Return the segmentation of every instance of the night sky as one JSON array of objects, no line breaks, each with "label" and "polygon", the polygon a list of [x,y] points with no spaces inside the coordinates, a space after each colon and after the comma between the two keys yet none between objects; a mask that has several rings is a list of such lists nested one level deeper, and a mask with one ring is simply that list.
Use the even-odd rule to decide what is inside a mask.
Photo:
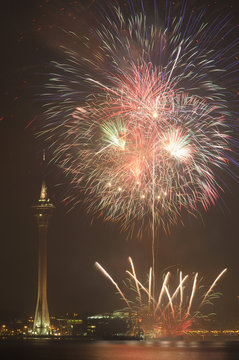
[{"label": "night sky", "polygon": [[[22,317],[34,314],[37,297],[37,228],[33,214],[32,207],[39,197],[43,172],[41,156],[44,145],[35,135],[39,127],[42,111],[39,96],[46,80],[50,61],[59,58],[59,42],[57,25],[67,28],[80,29],[88,14],[93,27],[93,21],[89,14],[98,1],[81,1],[72,6],[70,1],[10,0],[1,4],[1,76],[0,117],[1,139],[1,218],[0,237],[1,241],[0,260],[0,321],[15,317]],[[94,267],[94,261],[99,261],[117,281],[121,282],[125,277],[124,271],[129,267],[127,259],[129,255],[134,259],[139,278],[144,279],[150,265],[151,249],[151,238],[125,240],[126,236],[120,232],[120,224],[104,223],[99,219],[92,219],[80,205],[69,213],[63,203],[64,192],[69,190],[70,185],[55,165],[50,163],[45,170],[49,196],[56,209],[49,228],[48,245],[48,302],[50,314],[73,312],[84,314],[92,314],[119,309],[123,305],[113,286]],[[161,234],[159,242],[159,261],[161,271],[169,266],[182,269],[184,273],[198,271],[205,279],[205,284],[209,285],[224,267],[228,267],[228,272],[219,283],[218,290],[223,292],[223,297],[217,301],[214,309],[218,314],[218,318],[222,324],[239,326],[239,248],[239,183],[229,180],[229,188],[224,195],[224,201],[209,209],[208,213],[202,213],[202,219],[185,219],[185,226],[175,226],[169,236]],[[224,0],[204,3],[209,12],[221,11],[234,13],[232,23],[237,24],[239,17],[239,5],[237,0],[230,1],[223,7]],[[203,1],[193,1],[195,6]]]}]

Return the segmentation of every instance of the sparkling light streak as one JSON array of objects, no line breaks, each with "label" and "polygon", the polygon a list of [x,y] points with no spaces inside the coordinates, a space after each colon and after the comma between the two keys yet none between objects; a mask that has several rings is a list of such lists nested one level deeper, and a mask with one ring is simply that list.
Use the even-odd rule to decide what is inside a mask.
[{"label": "sparkling light streak", "polygon": [[181,270],[179,273],[179,284],[177,278],[169,272],[164,275],[161,288],[159,279],[157,279],[157,285],[155,297],[152,296],[152,268],[150,268],[148,279],[148,286],[145,286],[138,280],[132,259],[129,256],[129,260],[132,271],[125,271],[131,278],[127,280],[129,285],[124,292],[120,289],[118,285],[101,265],[96,262],[96,266],[111,282],[115,287],[126,305],[132,319],[133,324],[133,328],[139,327],[144,331],[144,335],[152,337],[167,336],[176,336],[183,335],[185,331],[189,331],[196,324],[210,317],[212,314],[205,313],[205,306],[211,304],[214,299],[218,298],[221,295],[212,291],[215,287],[222,276],[227,270],[226,268],[219,274],[206,292],[201,284],[202,280],[198,280],[198,273],[191,275],[186,275],[183,277]]}]

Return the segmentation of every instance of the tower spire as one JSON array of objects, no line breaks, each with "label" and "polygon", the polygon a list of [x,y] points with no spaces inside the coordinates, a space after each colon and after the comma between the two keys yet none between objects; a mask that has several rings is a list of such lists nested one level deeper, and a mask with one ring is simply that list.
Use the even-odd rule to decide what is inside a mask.
[{"label": "tower spire", "polygon": [[43,180],[41,189],[40,198],[39,200],[44,201],[48,200],[47,199],[47,187],[45,181],[46,180]]}]

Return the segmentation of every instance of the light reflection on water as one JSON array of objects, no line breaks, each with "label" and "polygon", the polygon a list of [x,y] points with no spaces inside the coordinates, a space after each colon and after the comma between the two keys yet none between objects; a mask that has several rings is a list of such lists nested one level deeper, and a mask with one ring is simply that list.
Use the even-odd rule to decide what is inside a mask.
[{"label": "light reflection on water", "polygon": [[[106,343],[96,344],[92,346],[90,350],[91,356],[89,360],[122,360],[226,360],[231,359],[227,351],[222,351],[222,349],[214,347],[210,349],[203,349],[199,345],[195,351],[195,348],[185,347],[185,344],[176,344],[179,346],[172,346],[170,343],[164,342],[159,346],[151,344],[131,344],[127,343],[123,344],[116,344]],[[234,359],[239,359],[239,351]],[[87,357],[84,359],[88,359]]]},{"label": "light reflection on water", "polygon": [[222,342],[205,343],[193,341],[187,343],[182,341],[178,341],[173,343],[169,341],[162,341],[158,344],[147,342],[136,342],[132,341],[124,342],[109,342],[105,341],[88,343],[80,343],[76,341],[42,340],[31,340],[19,343],[0,343],[0,359],[7,359],[42,360],[239,360],[239,342],[226,343]]}]

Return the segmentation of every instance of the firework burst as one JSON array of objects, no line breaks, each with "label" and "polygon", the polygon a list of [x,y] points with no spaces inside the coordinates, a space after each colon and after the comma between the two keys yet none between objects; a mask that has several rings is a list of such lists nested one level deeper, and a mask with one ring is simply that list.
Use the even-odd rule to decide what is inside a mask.
[{"label": "firework burst", "polygon": [[145,286],[138,280],[133,262],[131,258],[129,259],[131,270],[126,272],[128,276],[128,285],[124,293],[118,285],[108,273],[99,263],[95,263],[96,267],[109,279],[116,288],[118,293],[126,304],[132,321],[132,334],[138,330],[142,329],[146,337],[172,336],[173,337],[181,335],[188,331],[205,320],[210,318],[212,314],[205,313],[205,308],[208,309],[208,305],[212,305],[213,301],[221,295],[214,291],[215,286],[227,269],[224,269],[217,277],[206,292],[201,279],[198,278],[198,273],[191,275],[185,275],[180,271],[176,277],[169,272],[163,275],[161,286],[160,281],[156,281],[157,290],[153,296],[152,290],[153,285],[152,276],[152,268],[150,268],[147,285]]},{"label": "firework burst", "polygon": [[229,35],[228,19],[214,19],[210,24],[203,20],[204,12],[186,15],[189,11],[183,3],[179,16],[173,14],[172,2],[165,12],[165,19],[159,19],[156,10],[154,19],[143,12],[134,10],[131,15],[125,15],[120,8],[112,8],[112,17],[104,17],[104,23],[91,29],[86,37],[68,33],[70,40],[79,42],[82,51],[77,51],[73,48],[63,48],[65,63],[53,62],[55,69],[47,85],[48,91],[43,97],[49,99],[45,112],[47,120],[43,133],[50,142],[53,158],[70,179],[75,192],[66,200],[74,204],[78,202],[79,192],[84,192],[84,198],[90,212],[97,213],[107,220],[120,221],[124,229],[132,230],[136,227],[140,236],[142,229],[162,227],[166,230],[180,219],[183,212],[197,214],[203,206],[205,210],[216,201],[224,189],[217,169],[228,170],[232,137],[231,124],[235,114],[229,110],[229,100],[233,93],[232,89],[236,81],[235,42],[223,47],[219,39]]}]

